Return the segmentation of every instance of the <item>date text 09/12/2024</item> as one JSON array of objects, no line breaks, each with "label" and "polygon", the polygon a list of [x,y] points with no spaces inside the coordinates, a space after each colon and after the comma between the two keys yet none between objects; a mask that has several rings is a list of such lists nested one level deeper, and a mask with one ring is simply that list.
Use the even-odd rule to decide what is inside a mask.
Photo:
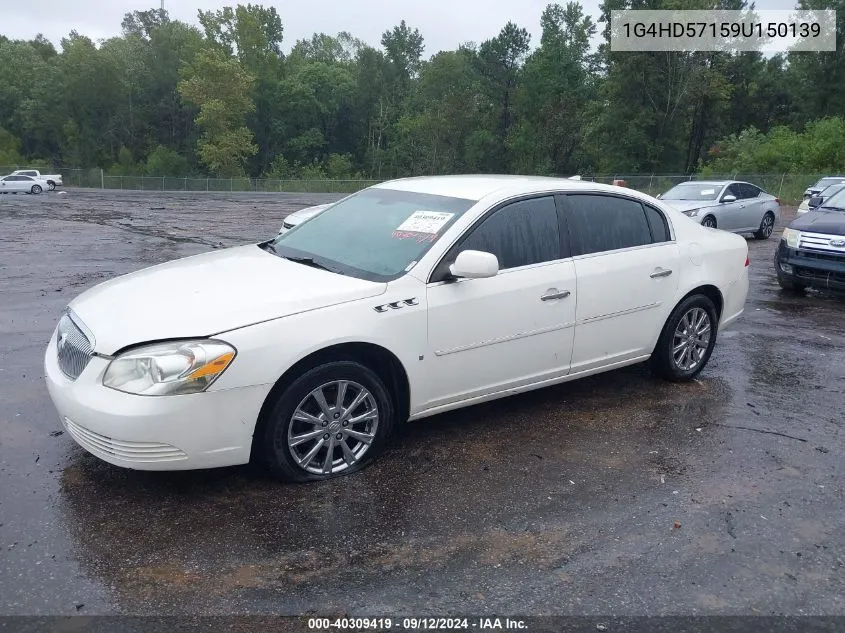
[{"label": "date text 09/12/2024", "polygon": [[524,630],[528,627],[524,620],[516,618],[485,617],[467,618],[406,617],[404,618],[309,618],[307,625],[309,630],[316,631],[341,630],[414,630],[418,631],[433,630],[448,630],[452,629],[463,630]]}]

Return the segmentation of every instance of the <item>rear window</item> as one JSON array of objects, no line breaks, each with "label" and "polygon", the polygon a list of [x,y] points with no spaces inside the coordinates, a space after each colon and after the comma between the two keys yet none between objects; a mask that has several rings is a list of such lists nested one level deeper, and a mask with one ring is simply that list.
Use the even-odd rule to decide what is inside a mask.
[{"label": "rear window", "polygon": [[[642,204],[637,201],[619,197],[584,194],[566,196],[569,221],[573,244],[573,255],[581,255],[646,245],[652,243],[652,229]],[[660,230],[659,224],[655,227]]]}]

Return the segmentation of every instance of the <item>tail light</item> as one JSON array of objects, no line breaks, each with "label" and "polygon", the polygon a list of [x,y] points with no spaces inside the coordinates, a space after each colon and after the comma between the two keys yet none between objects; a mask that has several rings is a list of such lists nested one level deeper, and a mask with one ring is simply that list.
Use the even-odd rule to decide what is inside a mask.
[{"label": "tail light", "polygon": [[745,263],[745,267],[749,267],[750,265],[750,261],[748,255],[746,257]]}]

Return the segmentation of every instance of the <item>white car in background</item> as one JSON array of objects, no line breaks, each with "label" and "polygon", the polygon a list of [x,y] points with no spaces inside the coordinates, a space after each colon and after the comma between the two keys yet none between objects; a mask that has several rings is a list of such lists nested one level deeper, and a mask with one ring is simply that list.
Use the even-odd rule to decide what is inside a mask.
[{"label": "white car in background", "polygon": [[282,226],[279,231],[279,235],[283,234],[298,225],[316,216],[332,205],[330,204],[324,204],[307,207],[290,214],[284,218]]},{"label": "white car in background", "polygon": [[845,182],[830,185],[813,196],[809,198],[804,198],[797,208],[797,215],[802,215],[822,205],[824,201],[845,188]]},{"label": "white car in background", "polygon": [[48,189],[49,186],[46,180],[24,175],[13,174],[0,178],[0,193],[23,193],[40,194],[44,189]]},{"label": "white car in background", "polygon": [[377,457],[396,424],[646,361],[656,374],[672,381],[690,381],[707,365],[719,332],[743,314],[749,282],[747,241],[738,235],[706,229],[660,201],[630,189],[564,179],[517,176],[444,176],[401,179],[382,183],[346,197],[295,229],[264,243],[219,250],[157,265],[96,285],[71,301],[46,347],[46,383],[65,430],[87,451],[115,465],[144,470],[179,470],[233,465],[259,459],[284,480],[318,480],[356,471]]},{"label": "white car in background", "polygon": [[706,227],[720,229],[737,233],[752,233],[756,239],[768,239],[772,234],[774,227],[780,216],[780,202],[778,198],[769,194],[753,184],[737,181],[687,181],[679,184],[660,196],[660,199]]}]

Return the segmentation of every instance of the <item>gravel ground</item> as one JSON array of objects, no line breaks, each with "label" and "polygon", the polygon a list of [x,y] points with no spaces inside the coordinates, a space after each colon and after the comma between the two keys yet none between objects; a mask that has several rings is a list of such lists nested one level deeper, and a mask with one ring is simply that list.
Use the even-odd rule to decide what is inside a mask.
[{"label": "gravel ground", "polygon": [[125,471],[98,461],[62,434],[43,382],[42,354],[61,310],[72,297],[102,280],[174,258],[270,237],[289,211],[337,198],[330,195],[71,192],[0,198],[0,614],[110,614],[339,613],[377,615],[468,613],[563,614],[845,614],[845,524],[843,411],[845,407],[845,300],[812,292],[797,297],[780,293],[771,262],[776,241],[750,241],[751,291],[745,315],[720,337],[710,364],[697,381],[682,386],[656,381],[638,366],[408,424],[376,464],[358,475],[315,485],[282,485],[245,467],[172,474]]}]

